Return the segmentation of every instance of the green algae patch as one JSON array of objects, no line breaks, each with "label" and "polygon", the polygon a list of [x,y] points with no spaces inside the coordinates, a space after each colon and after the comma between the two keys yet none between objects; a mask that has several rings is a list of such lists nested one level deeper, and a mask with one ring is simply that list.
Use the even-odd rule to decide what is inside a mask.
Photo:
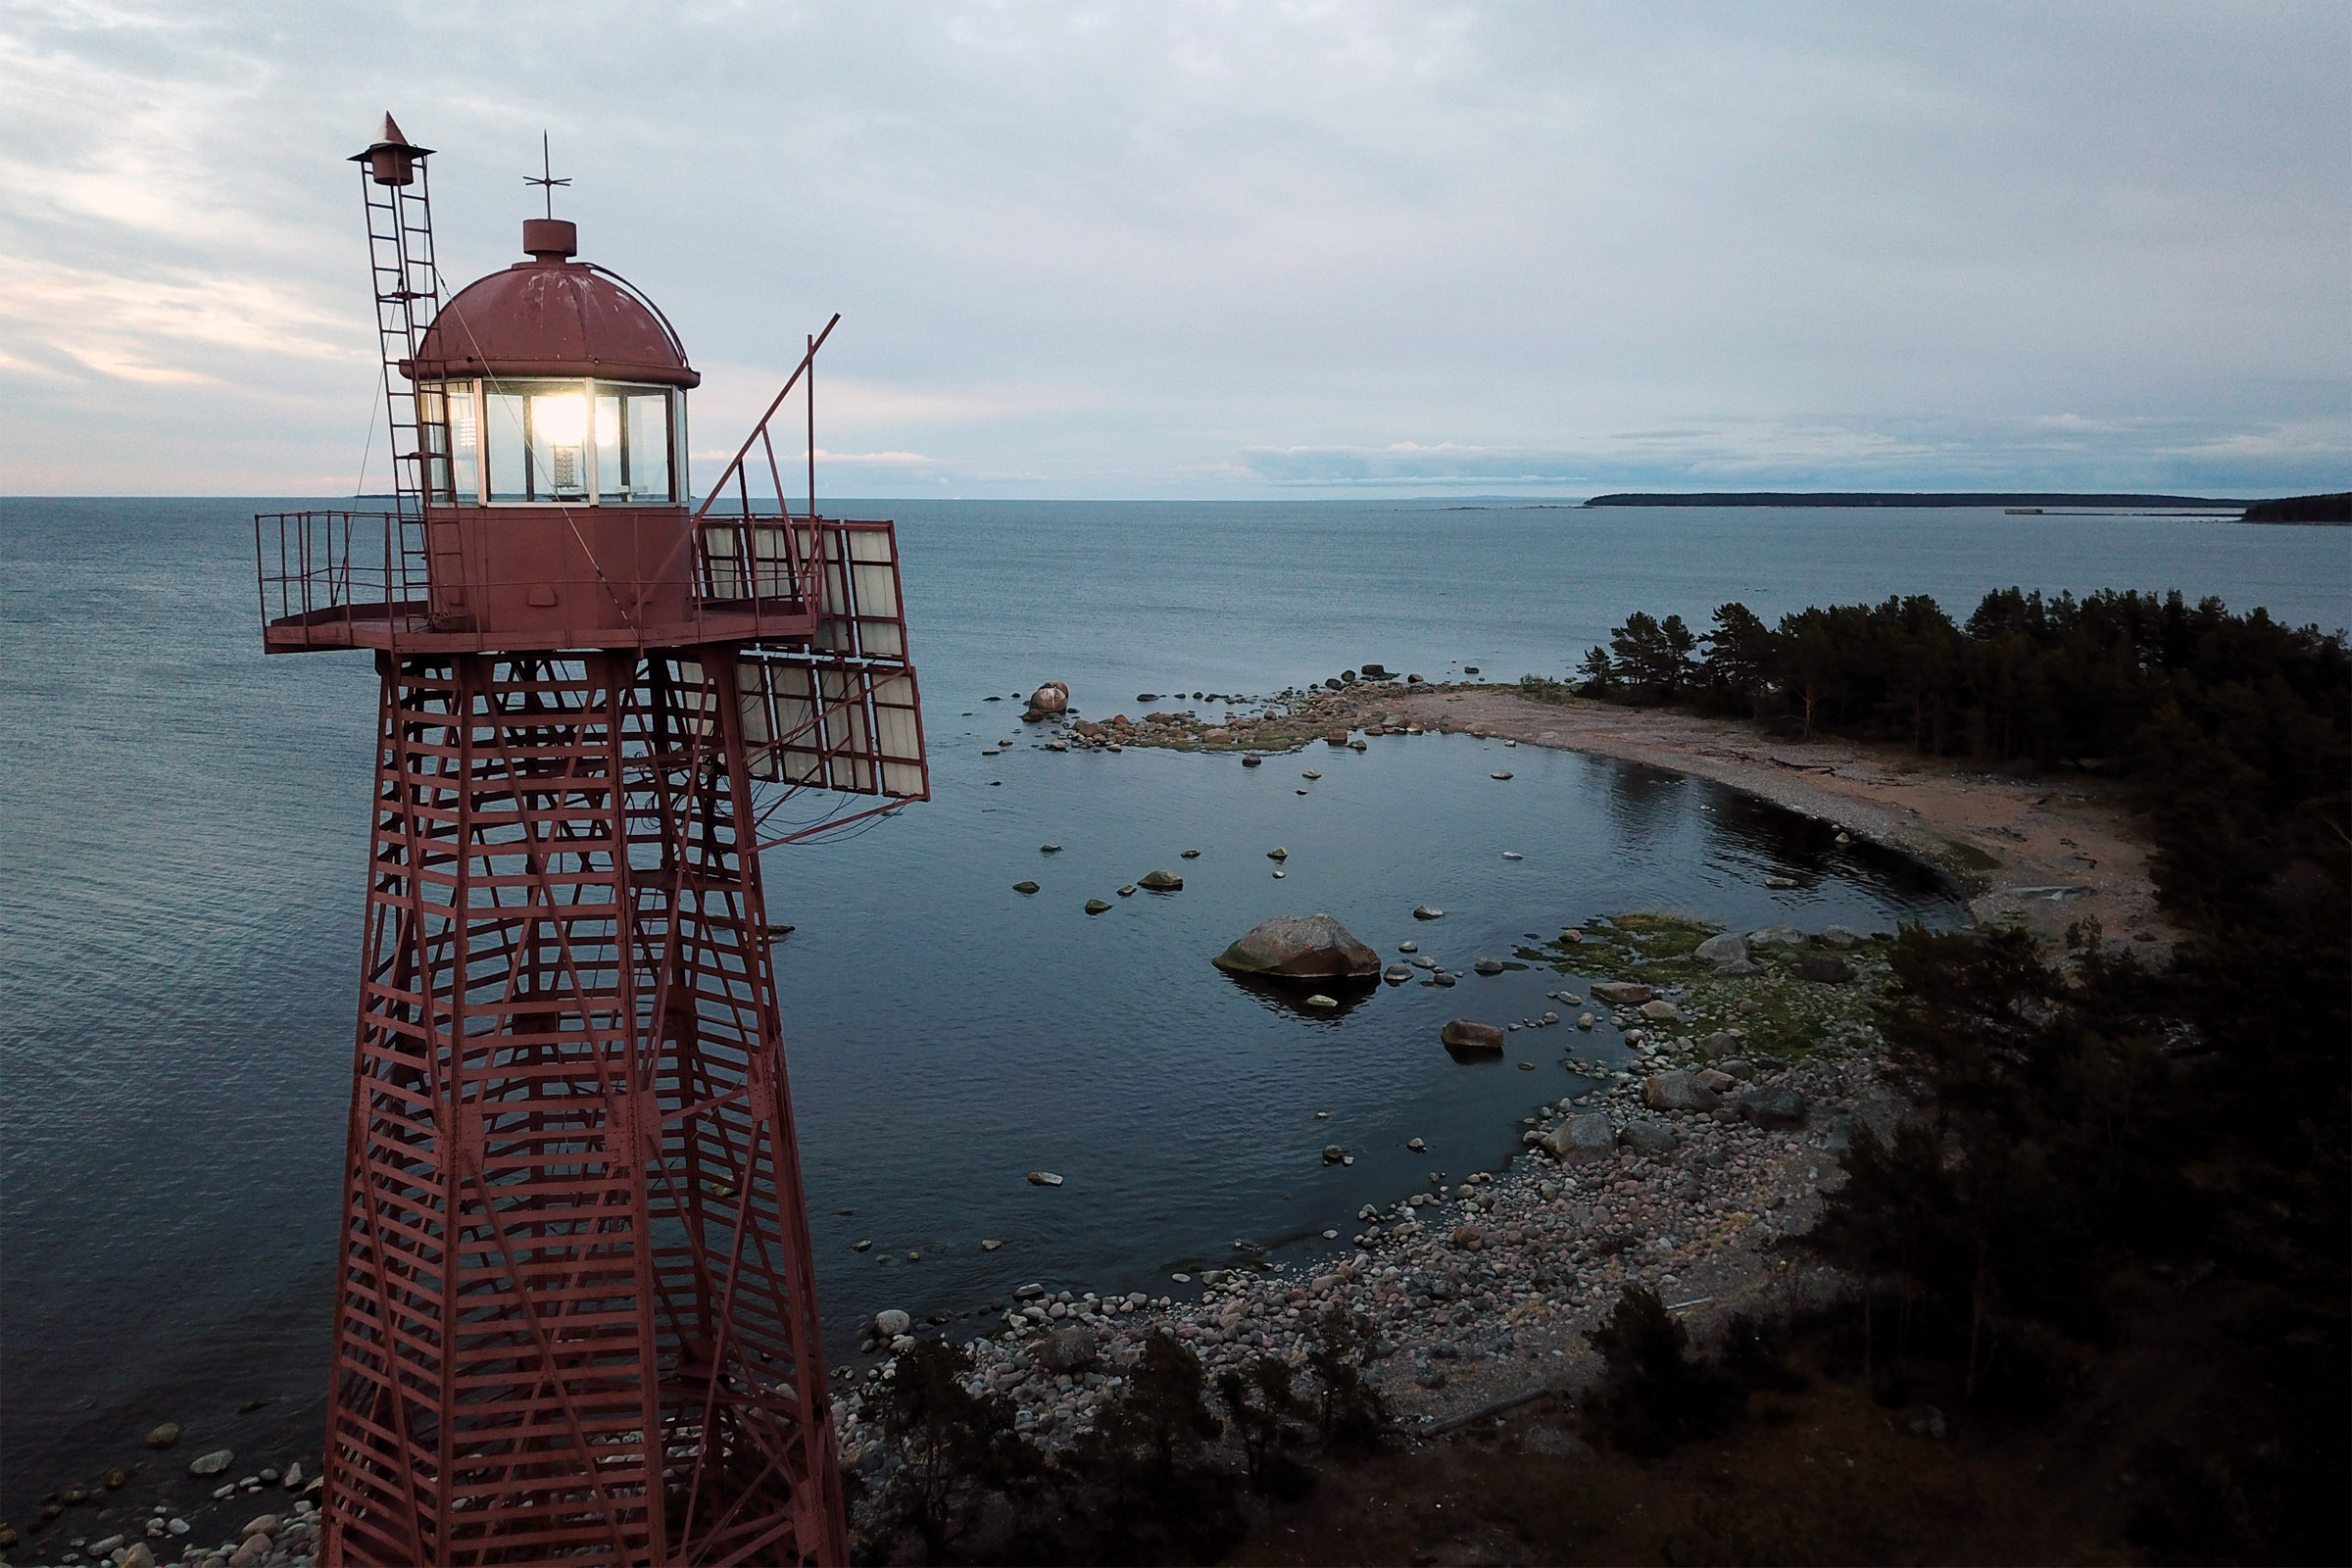
[{"label": "green algae patch", "polygon": [[1720,923],[1690,915],[1660,911],[1642,911],[1591,918],[1575,928],[1582,941],[1553,941],[1520,951],[1520,956],[1550,964],[1559,972],[1596,979],[1634,980],[1654,985],[1681,984],[1712,972],[1711,966],[1690,956],[1701,942],[1725,929]]},{"label": "green algae patch", "polygon": [[[1790,1059],[1842,1049],[1874,1051],[1881,1042],[1876,1025],[1876,1001],[1891,977],[1887,959],[1894,943],[1890,937],[1871,937],[1846,950],[1829,950],[1812,938],[1804,945],[1751,950],[1759,974],[1722,977],[1712,964],[1691,956],[1699,944],[1725,929],[1719,922],[1668,911],[1641,911],[1590,919],[1575,928],[1581,939],[1519,949],[1517,956],[1546,964],[1564,976],[1643,983],[1670,997],[1684,1020],[1666,1030],[1635,1025],[1691,1043],[1722,1030],[1740,1037],[1734,1054]],[[1800,959],[1818,956],[1840,957],[1856,971],[1854,980],[1832,984],[1800,979],[1794,968]]]}]

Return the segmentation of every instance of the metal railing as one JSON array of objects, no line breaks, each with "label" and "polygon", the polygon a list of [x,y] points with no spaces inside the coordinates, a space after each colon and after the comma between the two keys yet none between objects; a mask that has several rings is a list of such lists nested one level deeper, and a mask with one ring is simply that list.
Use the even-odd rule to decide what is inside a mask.
[{"label": "metal railing", "polygon": [[428,609],[422,564],[401,548],[403,519],[398,514],[325,511],[260,514],[255,517],[257,587],[264,626],[314,628],[406,615],[423,616]]}]

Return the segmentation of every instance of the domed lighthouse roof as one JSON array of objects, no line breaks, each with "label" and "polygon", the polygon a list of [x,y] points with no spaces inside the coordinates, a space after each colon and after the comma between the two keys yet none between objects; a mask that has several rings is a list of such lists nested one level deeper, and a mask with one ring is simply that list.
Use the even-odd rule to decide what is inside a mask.
[{"label": "domed lighthouse roof", "polygon": [[615,275],[575,260],[576,227],[569,220],[535,219],[524,222],[524,247],[532,258],[468,284],[442,307],[420,343],[416,359],[401,367],[415,378],[584,376],[692,388],[701,381],[673,329],[651,303]]}]

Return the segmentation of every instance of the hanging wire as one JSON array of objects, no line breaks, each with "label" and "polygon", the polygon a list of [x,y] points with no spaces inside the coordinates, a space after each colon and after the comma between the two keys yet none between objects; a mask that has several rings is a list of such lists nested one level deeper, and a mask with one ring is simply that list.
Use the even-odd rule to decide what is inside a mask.
[{"label": "hanging wire", "polygon": [[[374,422],[373,417],[378,406],[376,396],[371,391],[369,399],[369,410],[367,425],[367,434],[358,478],[355,484],[354,499],[358,500],[365,496],[365,479],[371,457]],[[389,419],[388,406],[386,412]]]}]

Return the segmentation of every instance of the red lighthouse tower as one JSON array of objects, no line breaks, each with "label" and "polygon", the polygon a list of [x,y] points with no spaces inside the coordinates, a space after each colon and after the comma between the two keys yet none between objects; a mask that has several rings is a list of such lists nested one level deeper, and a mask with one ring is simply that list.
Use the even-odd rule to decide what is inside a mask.
[{"label": "red lighthouse tower", "polygon": [[[276,514],[256,519],[266,650],[372,649],[380,678],[379,737],[338,1279],[324,1503],[328,1562],[479,1564],[560,1558],[626,1563],[839,1562],[846,1549],[807,1217],[786,1079],[760,851],[928,795],[914,671],[907,662],[893,525],[816,516],[788,504],[768,426],[796,383],[807,393],[820,337],[700,507],[691,504],[685,434],[695,369],[659,308],[615,274],[576,260],[573,223],[527,220],[524,261],[440,300],[423,150],[387,121],[362,164],[398,477],[394,512]],[[853,796],[813,827],[768,832],[783,800],[812,790]]]}]

